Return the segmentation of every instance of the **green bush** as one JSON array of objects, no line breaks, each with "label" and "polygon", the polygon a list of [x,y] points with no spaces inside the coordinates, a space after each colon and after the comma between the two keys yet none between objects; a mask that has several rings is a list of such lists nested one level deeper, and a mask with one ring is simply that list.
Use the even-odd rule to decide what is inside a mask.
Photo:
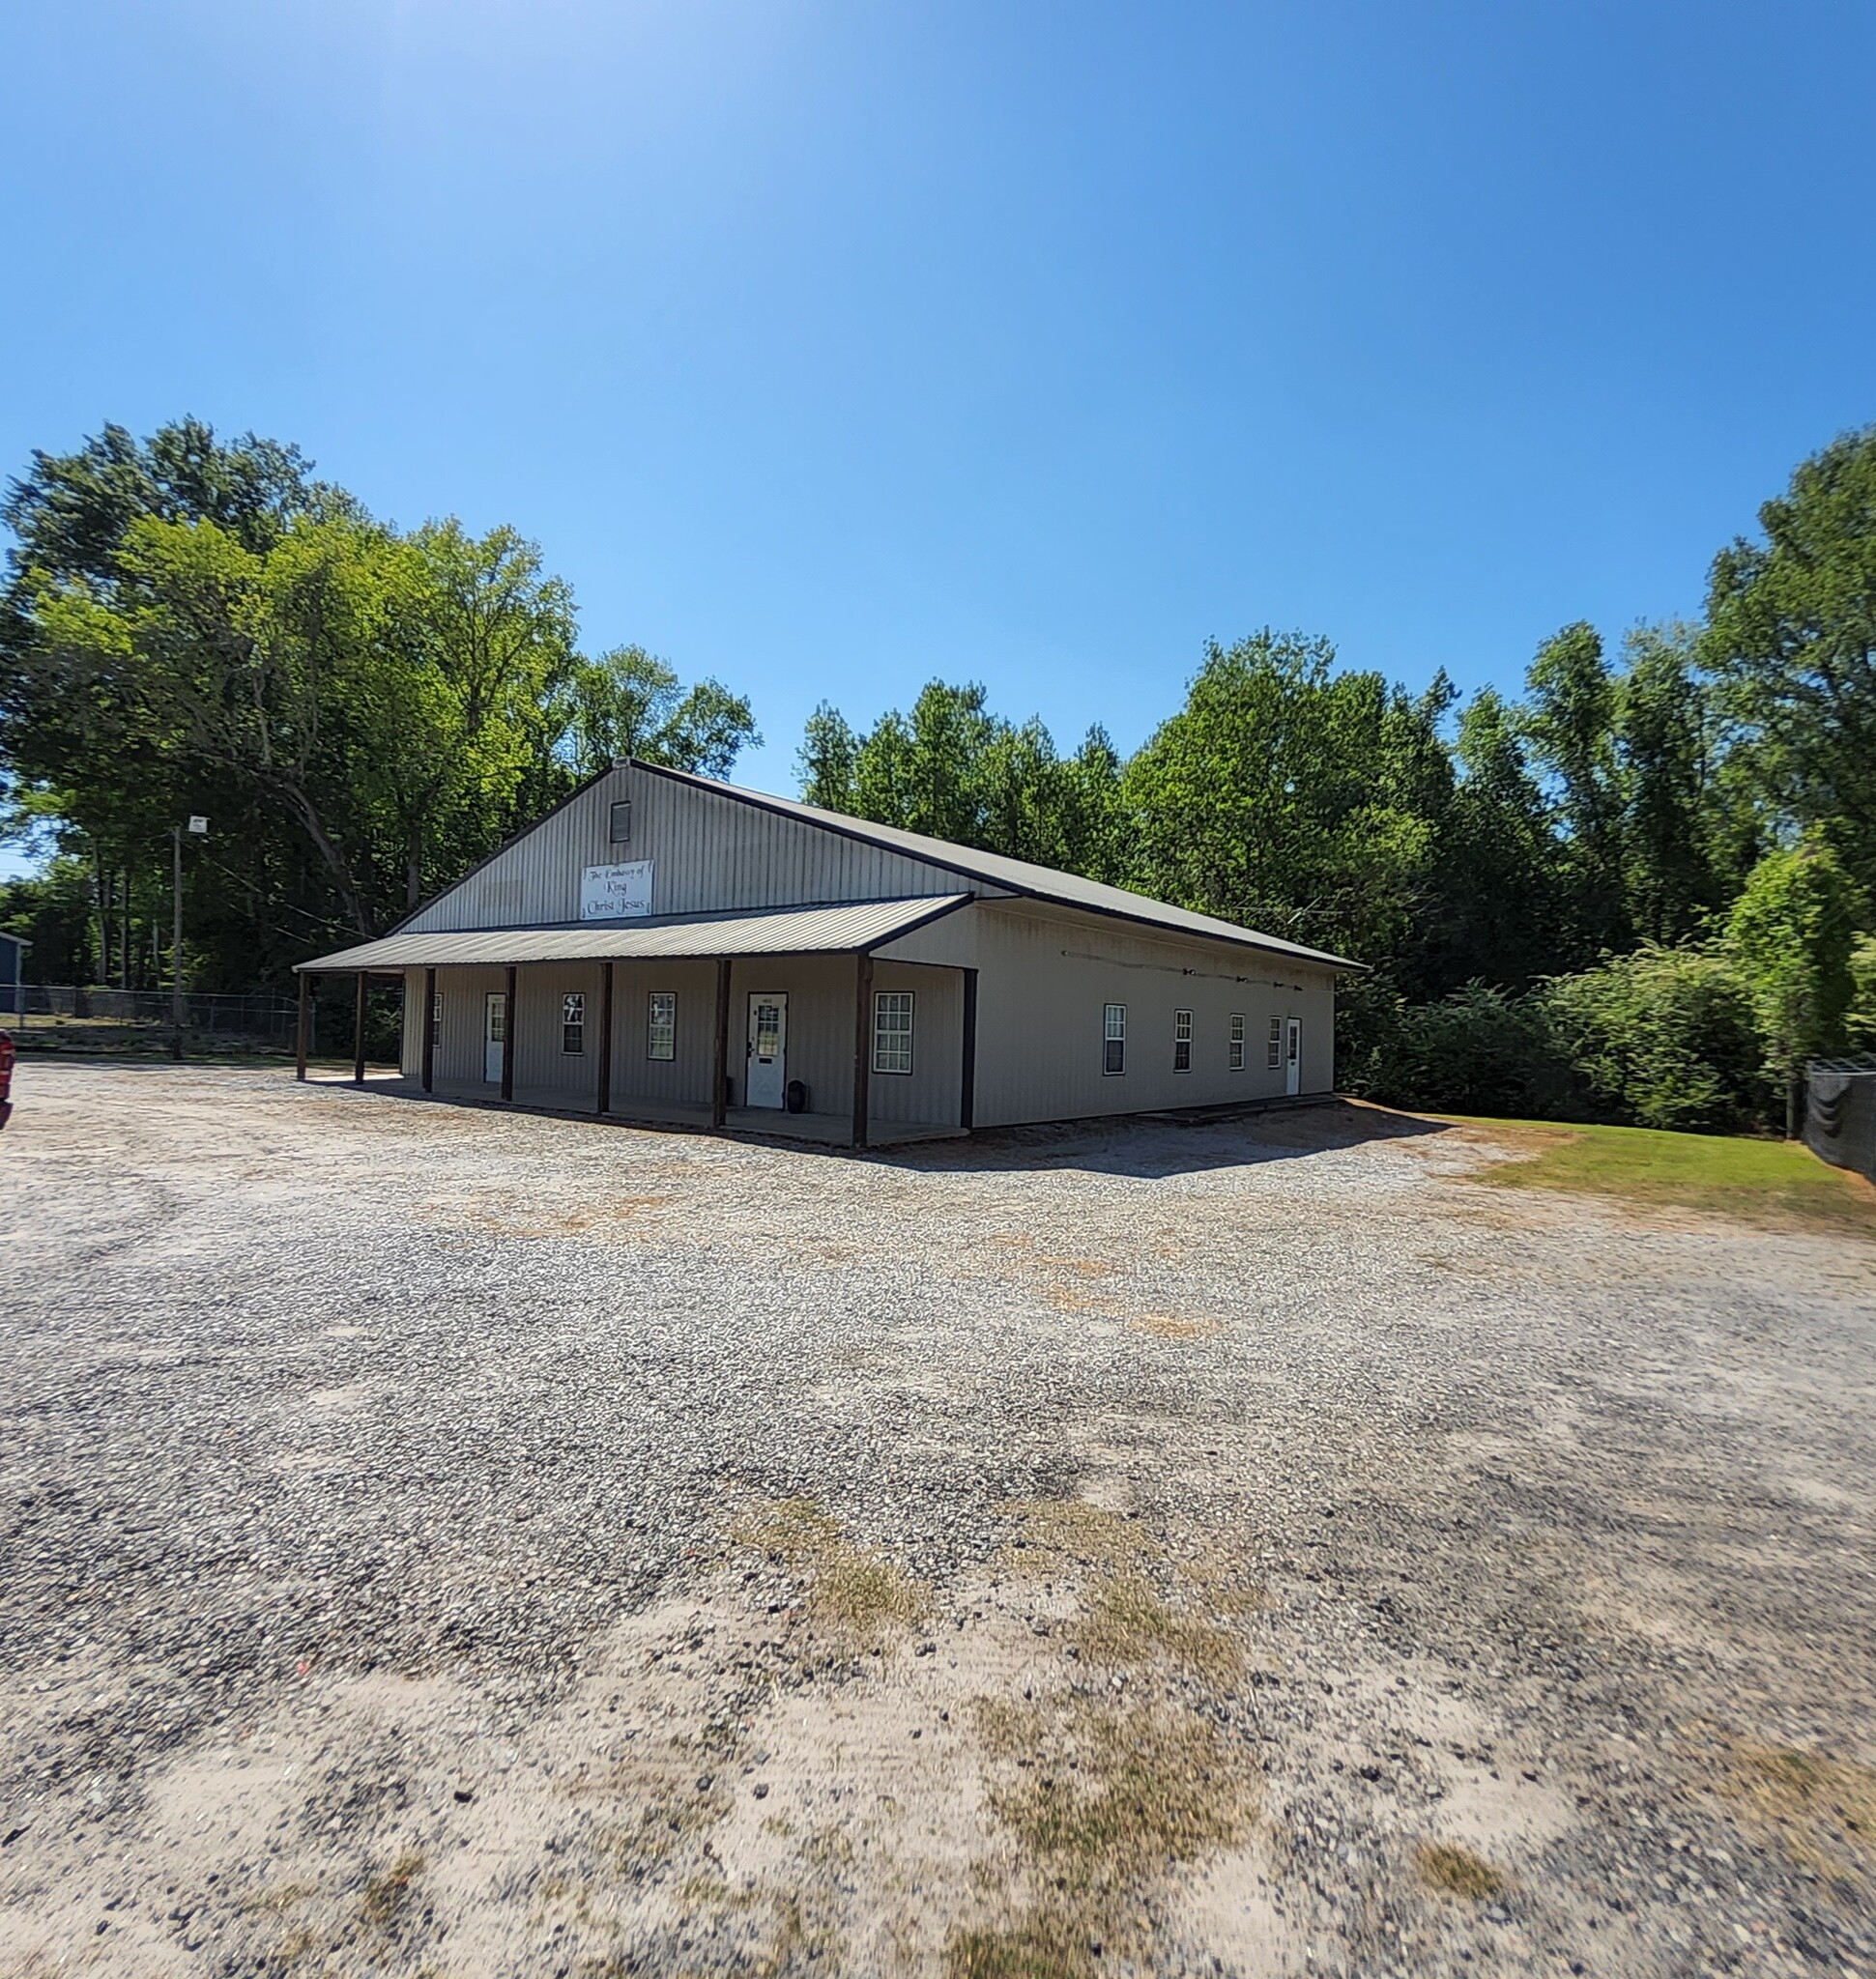
[{"label": "green bush", "polygon": [[1648,945],[1575,975],[1550,979],[1534,991],[1553,1051],[1573,1068],[1608,1119],[1654,1128],[1737,1132],[1767,1124],[1777,1099],[1776,1082],[1767,1076],[1765,1044],[1758,1028],[1751,992],[1729,958],[1701,948]]},{"label": "green bush", "polygon": [[1397,1004],[1384,1033],[1371,1038],[1354,1085],[1367,1097],[1387,1104],[1482,1114],[1573,1117],[1582,1106],[1569,1065],[1557,1056],[1547,1030],[1542,1002],[1533,995],[1518,995],[1477,982],[1435,1002],[1416,1005]]},{"label": "green bush", "polygon": [[1845,1016],[1846,1038],[1851,1049],[1861,1052],[1876,1052],[1876,934],[1862,934],[1858,937],[1853,949],[1850,964],[1853,986],[1852,999]]}]

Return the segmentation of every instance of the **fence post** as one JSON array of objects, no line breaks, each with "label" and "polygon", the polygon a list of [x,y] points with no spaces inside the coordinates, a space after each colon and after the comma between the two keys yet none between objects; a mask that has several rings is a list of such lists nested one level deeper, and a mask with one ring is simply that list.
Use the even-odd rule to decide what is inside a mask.
[{"label": "fence post", "polygon": [[180,1062],[184,1055],[184,1030],[186,1019],[183,984],[183,932],[181,826],[172,827],[173,870],[172,1022],[174,1029],[171,1055]]}]

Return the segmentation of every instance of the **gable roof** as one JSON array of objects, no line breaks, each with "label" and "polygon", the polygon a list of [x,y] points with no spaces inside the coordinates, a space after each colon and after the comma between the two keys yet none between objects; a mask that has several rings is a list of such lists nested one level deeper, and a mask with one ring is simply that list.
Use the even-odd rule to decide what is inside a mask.
[{"label": "gable roof", "polygon": [[633,769],[927,862],[1010,893],[1181,933],[1227,941],[1340,970],[1366,970],[1366,964],[1157,901],[1148,896],[1038,865],[735,786],[634,759]]}]

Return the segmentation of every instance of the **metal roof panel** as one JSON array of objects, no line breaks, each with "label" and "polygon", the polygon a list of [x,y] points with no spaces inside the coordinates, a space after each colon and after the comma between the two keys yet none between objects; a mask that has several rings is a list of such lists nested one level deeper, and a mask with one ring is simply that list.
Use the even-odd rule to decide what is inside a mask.
[{"label": "metal roof panel", "polygon": [[729,956],[859,952],[966,904],[972,896],[958,895],[821,904],[728,915],[659,917],[562,926],[392,934],[299,964],[301,971],[396,970],[413,967],[616,960],[711,959]]}]

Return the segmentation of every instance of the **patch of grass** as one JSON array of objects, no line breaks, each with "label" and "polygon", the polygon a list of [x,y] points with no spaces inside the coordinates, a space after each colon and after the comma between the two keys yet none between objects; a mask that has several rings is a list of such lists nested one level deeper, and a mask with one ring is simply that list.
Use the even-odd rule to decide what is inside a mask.
[{"label": "patch of grass", "polygon": [[737,1543],[758,1548],[772,1560],[812,1576],[809,1615],[817,1622],[862,1646],[877,1643],[889,1633],[914,1624],[927,1610],[926,1593],[887,1559],[850,1541],[837,1521],[808,1500],[785,1501],[738,1522],[731,1536]]},{"label": "patch of grass", "polygon": [[1740,1751],[1721,1790],[1744,1812],[1775,1830],[1786,1854],[1797,1864],[1835,1881],[1867,1881],[1876,1870],[1876,1766],[1817,1752],[1786,1748],[1748,1747]]},{"label": "patch of grass", "polygon": [[945,1945],[946,1979],[1082,1979],[1145,1948],[1138,1892],[1168,1868],[1236,1841],[1250,1821],[1250,1792],[1240,1760],[1215,1726],[1198,1717],[1148,1705],[1119,1706],[1069,1695],[1025,1703],[980,1700],[976,1715],[978,1732],[998,1773],[988,1793],[990,1811],[1013,1840],[1035,1899],[1005,1919],[958,1929]]},{"label": "patch of grass", "polygon": [[1468,1850],[1449,1843],[1425,1843],[1416,1850],[1416,1866],[1424,1881],[1442,1894],[1482,1903],[1501,1893],[1506,1884],[1503,1874]]},{"label": "patch of grass", "polygon": [[639,1810],[635,1821],[623,1820],[594,1829],[594,1845],[618,1874],[634,1883],[653,1879],[665,1869],[695,1835],[720,1821],[732,1805],[727,1791],[713,1782],[708,1788],[673,1784]]},{"label": "patch of grass", "polygon": [[243,1899],[240,1907],[247,1913],[279,1915],[303,1902],[317,1894],[316,1886],[310,1882],[291,1881]]},{"label": "patch of grass", "polygon": [[406,1851],[387,1868],[368,1879],[364,1887],[361,1908],[364,1921],[377,1930],[389,1930],[395,1924],[410,1894],[411,1887],[425,1866],[425,1857],[418,1851]]},{"label": "patch of grass", "polygon": [[1766,1227],[1821,1228],[1876,1238],[1876,1190],[1856,1175],[1824,1162],[1799,1142],[1630,1128],[1441,1116],[1489,1135],[1524,1156],[1469,1179],[1507,1189],[1532,1188],[1602,1195],[1643,1205],[1679,1207],[1725,1216]]},{"label": "patch of grass", "polygon": [[1111,1706],[1073,1697],[1031,1704],[989,1703],[978,1713],[979,1730],[989,1752],[1020,1769],[988,1796],[992,1812],[1029,1856],[1069,1888],[1115,1887],[1238,1837],[1245,1815],[1243,1781],[1224,1737],[1206,1720],[1144,1705]]},{"label": "patch of grass", "polygon": [[1014,1501],[1004,1508],[1020,1518],[1023,1530],[1011,1553],[1029,1556],[1012,1563],[1028,1566],[1064,1564],[1113,1572],[1137,1568],[1154,1549],[1150,1536],[1134,1519],[1080,1499]]},{"label": "patch of grass", "polygon": [[1055,1906],[1043,1906],[1006,1926],[981,1927],[955,1932],[946,1947],[944,1968],[946,1979],[1086,1979],[1101,1969],[1100,1955],[1092,1947],[1101,1940],[1088,1938],[1083,1921]]},{"label": "patch of grass", "polygon": [[1071,1637],[1092,1662],[1109,1666],[1144,1664],[1159,1655],[1183,1664],[1215,1682],[1227,1680],[1243,1668],[1244,1649],[1236,1637],[1198,1617],[1175,1611],[1163,1601],[1143,1580],[1130,1576],[1105,1582],[1094,1591],[1082,1618],[1071,1629]]}]

